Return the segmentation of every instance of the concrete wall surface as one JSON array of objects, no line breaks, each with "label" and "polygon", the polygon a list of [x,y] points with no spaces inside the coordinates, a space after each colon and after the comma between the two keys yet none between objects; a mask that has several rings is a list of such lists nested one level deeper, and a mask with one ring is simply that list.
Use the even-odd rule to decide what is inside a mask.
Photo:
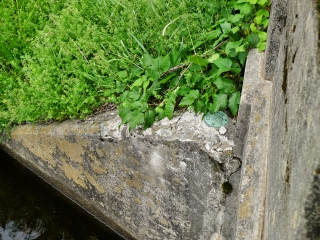
[{"label": "concrete wall surface", "polygon": [[[83,121],[70,120],[60,123],[32,125],[28,124],[17,127],[12,133],[10,140],[0,146],[79,205],[128,239],[151,240],[155,239],[208,240],[291,240],[320,239],[320,56],[319,0],[272,0],[267,50],[261,54],[254,50],[248,56],[238,119],[229,119],[228,125],[219,129],[208,127],[200,117],[191,112],[180,112],[171,120],[164,119],[145,131],[137,129],[130,133],[125,126],[118,127],[121,121],[116,111],[106,112]],[[229,192],[231,183],[234,191]]]},{"label": "concrete wall surface", "polygon": [[240,162],[233,154],[234,143],[231,138],[235,130],[235,123],[230,118],[228,126],[218,129],[209,127],[202,121],[202,117],[190,112],[184,112],[170,120],[162,120],[146,131],[138,130],[128,133],[126,126],[118,127],[121,121],[116,112],[106,112],[85,121],[66,121],[62,123],[41,124],[34,126],[28,124],[18,127],[13,131],[10,141],[3,144],[4,149],[86,210],[128,239],[208,239],[220,236],[225,211],[230,215],[230,209],[226,210],[226,194],[221,185],[228,181],[229,176],[240,167]]},{"label": "concrete wall surface", "polygon": [[273,82],[270,140],[268,163],[267,192],[265,222],[263,239],[270,240],[289,240],[320,239],[320,113],[319,36],[319,1],[287,0],[273,0],[272,5],[272,12],[269,30],[269,40],[266,55],[266,77]]}]

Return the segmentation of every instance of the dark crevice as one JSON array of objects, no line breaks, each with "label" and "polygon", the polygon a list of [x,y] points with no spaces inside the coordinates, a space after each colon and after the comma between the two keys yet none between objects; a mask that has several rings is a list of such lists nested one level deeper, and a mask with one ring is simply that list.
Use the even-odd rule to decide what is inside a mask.
[{"label": "dark crevice", "polygon": [[296,50],[293,55],[292,58],[292,63],[296,62],[295,61],[296,55],[298,50]]},{"label": "dark crevice", "polygon": [[288,70],[288,46],[286,46],[285,49],[285,56],[284,65],[283,76],[282,89],[284,94],[286,94],[287,90],[287,86]]}]

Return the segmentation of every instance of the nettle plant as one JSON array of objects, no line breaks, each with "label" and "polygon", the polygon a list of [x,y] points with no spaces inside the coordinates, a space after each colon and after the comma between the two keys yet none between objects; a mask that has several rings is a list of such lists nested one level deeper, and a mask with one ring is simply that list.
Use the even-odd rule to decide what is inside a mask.
[{"label": "nettle plant", "polygon": [[[194,109],[196,113],[205,113],[209,111],[213,113],[222,109],[229,108],[233,115],[237,115],[240,99],[240,91],[242,86],[244,67],[248,51],[253,48],[263,51],[266,46],[267,35],[266,31],[269,21],[270,0],[240,0],[236,1],[225,1],[221,12],[213,17],[215,21],[213,25],[196,39],[192,39],[192,47],[188,49],[184,48],[183,38],[180,45],[175,47],[167,54],[154,57],[148,52],[146,47],[133,35],[132,36],[143,52],[143,56],[128,69],[118,73],[125,78],[129,76],[133,79],[132,84],[118,97],[119,103],[119,114],[122,119],[122,124],[129,124],[130,131],[141,124],[145,129],[151,126],[156,120],[160,120],[166,117],[169,119],[173,116],[175,109],[180,108]],[[181,16],[168,23],[163,29],[161,36],[165,36],[172,23],[181,21],[181,25],[187,16]]]}]

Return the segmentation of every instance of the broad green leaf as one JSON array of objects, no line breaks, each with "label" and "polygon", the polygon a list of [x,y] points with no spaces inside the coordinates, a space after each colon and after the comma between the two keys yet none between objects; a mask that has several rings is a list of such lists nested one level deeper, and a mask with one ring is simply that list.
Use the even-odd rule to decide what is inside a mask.
[{"label": "broad green leaf", "polygon": [[200,112],[205,105],[203,101],[204,100],[201,100],[197,99],[196,101],[195,99],[194,105],[193,103],[195,113],[196,113]]},{"label": "broad green leaf", "polygon": [[189,106],[194,103],[195,99],[188,96],[186,96],[182,98],[179,104],[179,106]]},{"label": "broad green leaf", "polygon": [[246,51],[245,46],[246,45],[243,45],[236,47],[235,51],[236,49],[236,53],[243,52],[245,52]]},{"label": "broad green leaf", "polygon": [[234,34],[240,31],[240,28],[237,26],[233,28],[232,27],[231,32]]},{"label": "broad green leaf", "polygon": [[221,22],[220,26],[223,33],[228,34],[231,30],[231,24],[228,22],[226,21],[222,23]]},{"label": "broad green leaf", "polygon": [[123,79],[127,77],[128,75],[127,71],[125,70],[123,71],[121,71],[117,72],[117,74],[119,77]]},{"label": "broad green leaf", "polygon": [[200,92],[199,94],[199,90],[191,90],[186,96],[181,99],[179,106],[188,106],[194,103],[194,102],[198,97],[199,99]]},{"label": "broad green leaf", "polygon": [[153,81],[152,85],[148,88],[148,93],[151,94],[152,94],[153,91],[159,91],[161,88],[159,81]]},{"label": "broad green leaf", "polygon": [[239,52],[238,57],[241,64],[244,65],[248,54],[248,51],[243,51],[245,52]]},{"label": "broad green leaf", "polygon": [[140,112],[145,112],[149,107],[147,103],[147,102],[140,101],[136,101],[132,103],[131,104],[131,109],[139,109]]},{"label": "broad green leaf", "polygon": [[262,19],[269,17],[269,11],[264,9],[259,10],[256,14],[256,17],[254,18],[254,22],[259,25],[262,24]]},{"label": "broad green leaf", "polygon": [[261,52],[265,50],[266,48],[266,42],[261,42],[257,44],[258,51]]},{"label": "broad green leaf", "polygon": [[159,121],[166,117],[165,112],[162,106],[157,106],[159,107],[156,107],[155,111],[158,115],[158,119]]},{"label": "broad green leaf", "polygon": [[250,23],[250,28],[253,33],[257,32],[258,31],[257,28],[253,22],[251,25]]},{"label": "broad green leaf", "polygon": [[270,2],[270,0],[257,0],[257,2],[260,6],[264,7],[265,6],[269,6]]},{"label": "broad green leaf", "polygon": [[143,88],[145,92],[146,90],[149,85],[150,81],[148,80],[147,80],[143,82]]},{"label": "broad green leaf", "polygon": [[134,129],[138,126],[144,123],[144,114],[138,110],[137,110],[132,113],[131,119],[129,123],[129,129],[130,131]]},{"label": "broad green leaf", "polygon": [[265,29],[269,24],[269,19],[268,18],[264,18],[264,20],[263,18],[261,23]]},{"label": "broad green leaf", "polygon": [[181,87],[177,90],[177,95],[180,96],[185,96],[192,90],[188,87],[183,87],[185,86]]},{"label": "broad green leaf", "polygon": [[149,68],[147,68],[146,73],[148,77],[149,75],[149,79],[153,81],[159,79],[161,77],[161,73],[160,71]]},{"label": "broad green leaf", "polygon": [[213,80],[213,82],[217,87],[218,88],[220,93],[227,93],[229,94],[236,91],[237,87],[235,82],[232,80],[225,78],[221,77],[217,77],[217,78]]},{"label": "broad green leaf", "polygon": [[205,40],[199,40],[195,42],[192,49],[193,49],[193,50],[198,48],[200,46],[206,42],[208,41]]},{"label": "broad green leaf", "polygon": [[254,7],[252,4],[245,2],[246,3],[241,3],[237,2],[240,4],[236,4],[234,7],[235,10],[240,10],[240,14],[247,15],[248,15],[252,14]]},{"label": "broad green leaf", "polygon": [[236,52],[235,48],[236,49],[239,45],[240,46],[243,40],[242,38],[240,41],[234,42],[230,42],[226,45],[225,50],[226,53],[229,57],[230,53],[232,57],[234,57]]},{"label": "broad green leaf", "polygon": [[170,59],[169,55],[167,55],[163,57],[159,56],[161,57],[159,57],[154,60],[156,69],[161,71],[163,72],[167,72],[165,71],[169,70],[170,66]]},{"label": "broad green leaf", "polygon": [[228,101],[228,95],[223,93],[218,93],[220,94],[214,94],[213,97],[213,103],[209,108],[210,112],[213,113],[218,111],[227,107]]},{"label": "broad green leaf", "polygon": [[206,60],[211,63],[212,63],[219,58],[219,54],[217,53],[215,54],[214,54],[209,58]]},{"label": "broad green leaf", "polygon": [[144,54],[141,59],[140,61],[143,67],[146,68],[149,66],[155,65],[154,64],[154,59],[148,54]]},{"label": "broad green leaf", "polygon": [[234,15],[230,15],[228,19],[229,22],[234,24],[239,22],[242,21],[243,17],[244,19],[244,15],[242,14],[236,14]]},{"label": "broad green leaf", "polygon": [[172,102],[167,102],[165,105],[164,113],[167,118],[170,119],[172,118],[175,106],[176,105]]},{"label": "broad green leaf", "polygon": [[235,3],[245,3],[256,4],[257,2],[257,0],[239,0]]},{"label": "broad green leaf", "polygon": [[200,93],[199,94],[199,90],[191,90],[188,95],[190,97],[195,99],[199,97]]},{"label": "broad green leaf", "polygon": [[121,125],[122,124],[125,124],[129,122],[131,120],[132,114],[133,112],[128,108],[121,106],[119,108],[119,116],[121,117],[122,121]]},{"label": "broad green leaf", "polygon": [[216,29],[212,31],[206,32],[203,38],[205,38],[207,40],[212,40],[220,36],[222,32],[221,31],[218,27],[217,29]]},{"label": "broad green leaf", "polygon": [[267,41],[267,33],[262,31],[260,31],[259,30],[258,35],[260,39],[260,41],[263,41],[261,42],[266,41]]},{"label": "broad green leaf", "polygon": [[134,101],[138,100],[139,99],[141,94],[138,88],[136,88],[128,92],[127,97]]},{"label": "broad green leaf", "polygon": [[140,68],[134,65],[135,66],[131,66],[130,71],[132,75],[133,73],[133,76],[138,77],[140,77],[143,72],[144,71]]},{"label": "broad green leaf", "polygon": [[239,109],[240,99],[240,92],[238,91],[233,93],[232,93],[229,98],[229,101],[228,106],[234,116],[236,115]]},{"label": "broad green leaf", "polygon": [[251,33],[246,37],[246,41],[252,46],[255,47],[260,41],[260,39],[258,33]]},{"label": "broad green leaf", "polygon": [[153,124],[155,120],[156,114],[155,110],[149,110],[145,112],[144,117],[144,129],[150,128],[149,127]]},{"label": "broad green leaf", "polygon": [[[212,47],[215,48],[217,45],[222,43],[224,39],[228,37],[228,35],[224,33],[222,34],[221,34],[217,40],[213,43]],[[222,48],[224,44],[223,44],[219,46],[221,46],[221,48]]]},{"label": "broad green leaf", "polygon": [[194,56],[190,56],[189,55],[188,60],[193,63],[201,66],[205,66],[208,65],[209,62],[205,59],[199,56],[193,55]]},{"label": "broad green leaf", "polygon": [[230,69],[232,65],[232,60],[227,58],[219,58],[216,60],[212,62],[219,68],[219,69],[228,71],[228,69]]},{"label": "broad green leaf", "polygon": [[163,78],[160,82],[160,84],[162,84],[166,83],[175,76],[176,76],[176,73],[171,73],[169,74]]},{"label": "broad green leaf", "polygon": [[143,75],[143,76],[139,78],[134,82],[130,88],[131,89],[136,86],[139,87],[140,86],[147,80],[147,76],[145,75]]}]

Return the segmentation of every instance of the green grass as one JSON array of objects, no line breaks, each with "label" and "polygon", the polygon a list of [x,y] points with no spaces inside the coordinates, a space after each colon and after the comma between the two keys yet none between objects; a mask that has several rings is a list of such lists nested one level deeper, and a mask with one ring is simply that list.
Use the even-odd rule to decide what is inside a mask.
[{"label": "green grass", "polygon": [[105,103],[115,103],[119,105],[119,113],[124,123],[129,123],[131,130],[138,125],[149,126],[156,120],[172,116],[175,109],[181,107],[191,107],[197,112],[217,111],[228,106],[235,115],[238,108],[244,63],[249,50],[254,47],[264,50],[266,38],[265,30],[268,24],[269,13],[266,9],[271,4],[266,0],[173,0],[169,1],[153,0],[94,0],[0,0],[0,128],[4,129],[11,125],[26,122],[61,120],[68,118],[83,118]]}]

